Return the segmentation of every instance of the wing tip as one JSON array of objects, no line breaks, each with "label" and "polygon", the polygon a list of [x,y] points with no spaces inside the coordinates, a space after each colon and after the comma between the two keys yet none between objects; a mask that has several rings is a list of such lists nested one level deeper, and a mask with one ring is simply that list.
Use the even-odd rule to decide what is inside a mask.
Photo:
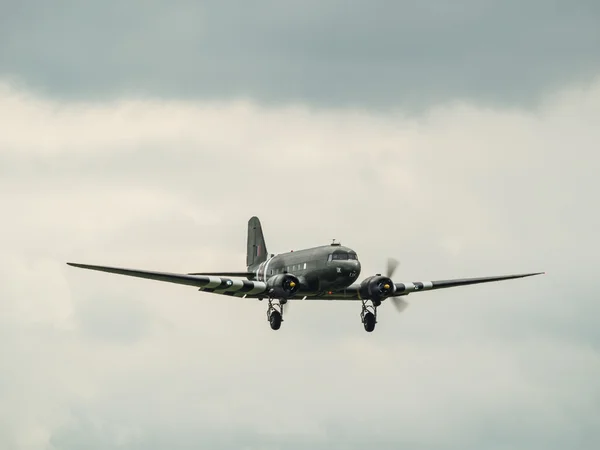
[{"label": "wing tip", "polygon": [[91,269],[98,267],[100,266],[96,266],[85,264],[69,262],[66,262],[67,265],[78,268]]},{"label": "wing tip", "polygon": [[514,275],[511,277],[518,278],[523,278],[528,277],[541,275],[545,275],[547,273],[544,271],[540,271],[542,272],[527,273],[523,273],[518,275]]}]

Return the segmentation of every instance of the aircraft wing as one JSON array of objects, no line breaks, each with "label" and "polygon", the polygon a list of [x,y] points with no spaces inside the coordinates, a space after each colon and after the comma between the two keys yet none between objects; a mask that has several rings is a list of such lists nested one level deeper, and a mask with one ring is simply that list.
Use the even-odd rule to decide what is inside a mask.
[{"label": "aircraft wing", "polygon": [[396,289],[395,296],[405,295],[414,292],[447,288],[478,284],[508,280],[544,274],[546,272],[540,272],[536,273],[532,273],[496,276],[473,278],[454,279],[433,281],[395,283]]},{"label": "aircraft wing", "polygon": [[[396,287],[396,291],[394,297],[406,295],[410,293],[424,291],[463,286],[515,279],[543,274],[546,272],[540,272],[536,273],[532,273],[509,275],[485,277],[456,279],[432,281],[421,281],[394,283]],[[328,292],[321,292],[313,294],[308,294],[306,300],[361,300],[359,293],[359,284],[354,284],[343,290]]]},{"label": "aircraft wing", "polygon": [[[267,289],[265,282],[208,275],[195,275],[121,268],[116,267],[92,265],[73,263],[66,264],[75,267],[129,276],[197,287],[200,291],[231,296],[257,298],[265,295]],[[396,289],[394,296],[400,296],[415,292],[462,286],[521,278],[543,274],[544,272],[498,276],[430,281],[422,281],[395,283]],[[298,292],[296,299],[303,298],[309,300],[361,300],[359,293],[359,284],[354,284],[343,290],[330,292]]]},{"label": "aircraft wing", "polygon": [[197,287],[201,291],[225,295],[243,297],[257,298],[267,290],[265,282],[235,279],[208,275],[194,275],[151,271],[104,266],[91,265],[74,263],[66,263],[69,265],[75,267],[99,271],[166,282]]}]

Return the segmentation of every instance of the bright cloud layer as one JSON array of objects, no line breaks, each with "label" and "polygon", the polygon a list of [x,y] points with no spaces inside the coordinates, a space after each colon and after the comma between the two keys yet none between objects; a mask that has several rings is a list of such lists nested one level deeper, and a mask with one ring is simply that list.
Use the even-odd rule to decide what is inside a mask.
[{"label": "bright cloud layer", "polygon": [[[416,118],[397,113],[264,106],[247,101],[211,104],[134,98],[107,103],[72,103],[44,98],[0,84],[0,198],[4,207],[0,270],[0,447],[33,449],[118,448],[279,448],[283,443],[314,448],[362,448],[373,441],[384,449],[404,444],[416,448],[594,448],[598,441],[600,378],[597,287],[594,274],[598,248],[597,169],[600,165],[600,82],[550,96],[536,112],[483,109],[473,104],[443,104]],[[323,244],[335,237],[356,250],[363,263],[363,277],[382,270],[388,254],[403,261],[397,276],[406,281],[546,270],[546,277],[408,296],[411,306],[401,317],[388,305],[382,307],[377,331],[368,336],[361,327],[358,304],[294,303],[279,333],[268,328],[264,303],[202,294],[191,288],[78,270],[63,263],[73,261],[172,271],[243,270],[247,219],[256,213],[262,220],[270,252]]]}]

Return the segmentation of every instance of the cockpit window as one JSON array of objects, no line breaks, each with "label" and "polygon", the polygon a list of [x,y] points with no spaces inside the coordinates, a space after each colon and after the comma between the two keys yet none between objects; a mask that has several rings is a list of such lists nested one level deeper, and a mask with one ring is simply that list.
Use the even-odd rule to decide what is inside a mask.
[{"label": "cockpit window", "polygon": [[333,253],[329,258],[330,262],[332,260],[355,260],[356,258],[356,254],[342,253]]},{"label": "cockpit window", "polygon": [[356,253],[348,253],[339,252],[339,253],[328,254],[328,261],[337,260],[357,260],[357,256]]},{"label": "cockpit window", "polygon": [[333,253],[332,258],[332,260],[347,260],[348,258],[348,254],[346,253]]}]

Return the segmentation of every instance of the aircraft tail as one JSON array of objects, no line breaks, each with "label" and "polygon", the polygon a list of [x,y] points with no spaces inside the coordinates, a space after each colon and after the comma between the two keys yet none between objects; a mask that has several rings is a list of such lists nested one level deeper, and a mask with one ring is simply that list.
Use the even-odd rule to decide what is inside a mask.
[{"label": "aircraft tail", "polygon": [[247,249],[247,261],[248,271],[251,271],[251,268],[267,260],[268,254],[260,221],[255,215],[248,222]]}]

